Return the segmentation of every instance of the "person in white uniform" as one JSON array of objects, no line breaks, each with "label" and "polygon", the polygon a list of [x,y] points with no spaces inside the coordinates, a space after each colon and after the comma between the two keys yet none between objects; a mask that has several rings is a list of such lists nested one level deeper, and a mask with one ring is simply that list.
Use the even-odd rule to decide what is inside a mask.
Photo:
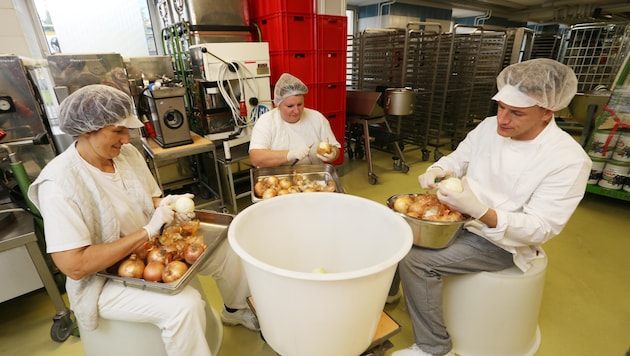
[{"label": "person in white uniform", "polygon": [[[497,77],[498,92],[492,99],[498,102],[497,116],[487,118],[468,134],[455,151],[439,160],[419,176],[419,183],[425,189],[436,189],[439,200],[457,210],[474,218],[448,248],[433,250],[414,247],[399,265],[403,289],[413,327],[415,342],[410,348],[393,352],[393,356],[453,355],[452,342],[444,322],[442,310],[442,277],[485,271],[496,271],[515,266],[525,272],[530,268],[532,260],[543,256],[541,245],[561,232],[583,197],[591,167],[591,161],[577,141],[557,126],[554,119],[554,112],[567,106],[577,91],[577,78],[569,67],[550,59],[533,59],[506,67]],[[462,177],[463,192],[454,191],[436,182],[448,176]]]},{"label": "person in white uniform", "polygon": [[[341,145],[335,137],[328,120],[318,111],[304,107],[304,97],[308,92],[308,88],[301,80],[290,74],[284,72],[275,84],[274,93],[274,102],[275,108],[259,117],[254,125],[249,146],[249,155],[252,165],[259,167],[272,167],[284,165],[303,164],[316,164],[332,162],[338,158]],[[328,142],[333,149],[330,153],[323,155],[317,154],[317,146],[323,142]]]},{"label": "person in white uniform", "polygon": [[[173,222],[174,212],[169,204],[177,200],[180,195],[169,195],[164,198],[142,155],[129,141],[129,129],[143,126],[133,112],[132,99],[120,90],[104,85],[89,85],[75,91],[59,105],[60,130],[77,138],[75,142],[46,166],[30,187],[28,195],[43,216],[47,249],[58,268],[67,276],[66,288],[71,307],[81,328],[92,330],[98,327],[98,318],[151,323],[162,329],[162,338],[169,355],[211,355],[205,337],[206,323],[204,301],[196,289],[186,286],[180,293],[173,295],[127,287],[96,275],[130,255],[159,234],[162,226]],[[248,306],[246,298],[250,295],[246,278],[239,258],[230,248],[226,240],[210,257],[207,263],[201,267],[200,273],[212,275],[216,281],[226,306],[222,312],[224,323],[233,325],[241,324],[253,330],[258,330],[258,322]]]}]

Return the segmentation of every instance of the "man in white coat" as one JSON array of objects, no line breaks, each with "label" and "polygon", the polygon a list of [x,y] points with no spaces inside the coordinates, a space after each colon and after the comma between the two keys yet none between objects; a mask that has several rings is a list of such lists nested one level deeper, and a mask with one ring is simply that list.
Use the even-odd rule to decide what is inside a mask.
[{"label": "man in white coat", "polygon": [[[455,151],[433,164],[418,179],[424,189],[438,189],[438,200],[457,210],[474,218],[449,247],[437,251],[414,247],[399,265],[403,288],[414,331],[415,343],[409,348],[393,352],[393,356],[453,355],[451,339],[444,323],[442,309],[442,276],[501,270],[515,265],[523,271],[527,271],[533,259],[543,257],[541,245],[561,232],[584,195],[592,162],[577,141],[557,126],[554,120],[554,112],[567,106],[577,91],[577,78],[569,67],[551,59],[535,59],[507,66],[497,77],[498,92],[492,99],[498,102],[497,116],[487,118],[468,134]],[[455,191],[437,182],[450,176],[462,178],[463,192]]]}]

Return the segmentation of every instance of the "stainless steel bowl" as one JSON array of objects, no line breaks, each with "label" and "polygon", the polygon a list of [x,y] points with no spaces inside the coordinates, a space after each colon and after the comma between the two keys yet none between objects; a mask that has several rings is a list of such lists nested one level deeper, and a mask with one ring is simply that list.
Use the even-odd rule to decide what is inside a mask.
[{"label": "stainless steel bowl", "polygon": [[403,217],[407,222],[411,228],[413,233],[413,244],[420,247],[432,249],[439,249],[447,247],[451,244],[458,234],[463,228],[464,223],[471,220],[473,218],[468,218],[462,221],[454,222],[445,222],[421,219],[412,217],[394,210],[394,203],[395,199],[401,196],[408,196],[419,195],[417,194],[398,194],[388,198],[387,205],[393,212]]}]

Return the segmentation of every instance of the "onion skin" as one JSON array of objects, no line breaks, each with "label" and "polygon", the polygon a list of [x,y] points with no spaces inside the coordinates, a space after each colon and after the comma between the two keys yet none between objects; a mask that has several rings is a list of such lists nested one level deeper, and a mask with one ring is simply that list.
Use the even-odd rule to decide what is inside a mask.
[{"label": "onion skin", "polygon": [[179,261],[172,261],[167,264],[162,274],[162,279],[164,283],[169,283],[177,280],[181,278],[185,274],[188,269],[188,264],[187,266],[185,262],[177,260]]},{"label": "onion skin", "polygon": [[157,282],[162,282],[162,274],[166,266],[161,262],[157,261],[153,261],[148,263],[146,267],[144,268],[143,277],[146,281]]}]

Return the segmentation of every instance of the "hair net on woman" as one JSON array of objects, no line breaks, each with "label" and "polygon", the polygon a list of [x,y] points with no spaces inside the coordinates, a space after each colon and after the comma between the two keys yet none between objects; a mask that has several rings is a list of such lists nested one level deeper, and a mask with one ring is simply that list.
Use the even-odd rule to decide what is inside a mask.
[{"label": "hair net on woman", "polygon": [[308,93],[308,88],[301,80],[296,77],[292,75],[287,73],[283,73],[278,80],[275,85],[274,94],[274,104],[277,106],[285,99],[290,96],[297,95],[303,95]]},{"label": "hair net on woman", "polygon": [[534,59],[510,65],[504,69],[497,77],[497,85],[499,92],[491,99],[516,107],[529,107],[537,105],[546,109],[557,111],[567,107],[577,91],[577,78],[571,68],[554,60],[542,58],[543,59]]},{"label": "hair net on woman", "polygon": [[59,109],[60,128],[63,132],[73,136],[78,136],[85,133],[96,131],[108,125],[123,126],[129,128],[139,128],[144,126],[137,118],[134,111],[131,97],[122,91],[107,85],[96,84],[86,86],[79,89],[74,92],[61,102]]}]

